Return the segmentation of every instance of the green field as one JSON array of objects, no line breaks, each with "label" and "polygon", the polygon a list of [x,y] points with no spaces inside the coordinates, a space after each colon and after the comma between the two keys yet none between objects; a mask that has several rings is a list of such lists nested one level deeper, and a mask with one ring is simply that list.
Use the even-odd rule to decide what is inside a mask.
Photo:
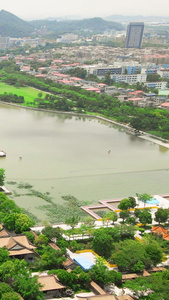
[{"label": "green field", "polygon": [[[0,82],[0,94],[7,93],[17,94],[19,96],[23,96],[25,100],[25,103],[21,105],[27,105],[31,106],[31,102],[33,102],[38,96],[38,94],[40,91],[34,88],[28,87],[22,87],[18,88],[14,86],[6,84],[2,82]],[[42,92],[43,94],[42,98],[44,98],[46,94],[45,92]],[[36,106],[34,105],[33,105],[34,107]]]}]

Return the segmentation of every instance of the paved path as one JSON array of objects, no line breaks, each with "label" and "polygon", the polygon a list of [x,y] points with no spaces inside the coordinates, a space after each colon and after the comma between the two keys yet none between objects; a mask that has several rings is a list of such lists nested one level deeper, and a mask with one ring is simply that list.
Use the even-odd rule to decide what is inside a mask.
[{"label": "paved path", "polygon": [[152,143],[157,144],[164,147],[169,148],[169,143],[166,142],[166,143],[154,138],[149,136],[146,134],[142,135],[138,136],[138,137],[148,141]]}]

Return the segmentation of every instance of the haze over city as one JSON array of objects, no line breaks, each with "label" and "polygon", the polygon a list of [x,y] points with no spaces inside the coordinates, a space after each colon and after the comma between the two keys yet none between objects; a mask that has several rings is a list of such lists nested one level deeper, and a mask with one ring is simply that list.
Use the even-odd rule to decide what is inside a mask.
[{"label": "haze over city", "polygon": [[169,5],[167,0],[161,0],[159,4],[158,2],[155,6],[152,1],[143,0],[141,1],[128,0],[128,1],[121,0],[114,2],[110,0],[92,0],[88,1],[82,0],[70,0],[72,1],[62,0],[63,1],[53,0],[44,1],[38,0],[34,1],[32,0],[28,1],[14,0],[16,1],[6,0],[1,0],[0,6],[0,10],[4,9],[26,20],[47,18],[50,17],[65,17],[74,16],[74,18],[95,17],[104,17],[115,14],[130,15],[159,16],[168,16],[168,9],[167,9]]}]

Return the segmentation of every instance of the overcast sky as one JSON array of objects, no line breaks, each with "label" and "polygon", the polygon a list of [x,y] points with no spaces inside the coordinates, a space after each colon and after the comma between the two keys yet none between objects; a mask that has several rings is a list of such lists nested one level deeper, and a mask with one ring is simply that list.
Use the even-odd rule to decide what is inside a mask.
[{"label": "overcast sky", "polygon": [[8,11],[25,20],[30,19],[38,19],[52,17],[72,16],[87,17],[100,17],[109,16],[114,14],[131,15],[142,15],[147,16],[151,15],[162,16],[169,16],[169,0],[154,1],[156,0],[91,0],[0,0],[0,10],[4,9]]}]

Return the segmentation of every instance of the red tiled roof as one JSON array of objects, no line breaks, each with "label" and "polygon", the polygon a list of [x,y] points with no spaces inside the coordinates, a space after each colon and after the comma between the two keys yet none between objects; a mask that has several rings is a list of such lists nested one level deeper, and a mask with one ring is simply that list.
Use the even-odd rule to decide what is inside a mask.
[{"label": "red tiled roof", "polygon": [[169,102],[165,102],[167,103],[162,103],[161,106],[165,107],[169,107]]},{"label": "red tiled roof", "polygon": [[165,234],[163,234],[163,239],[169,241],[169,233]]},{"label": "red tiled roof", "polygon": [[69,79],[74,80],[78,80],[78,81],[83,79],[76,77],[72,77]]},{"label": "red tiled roof", "polygon": [[93,88],[95,87],[91,88],[86,88],[87,91],[96,91],[94,92],[98,91],[100,92],[101,91],[97,88]]},{"label": "red tiled roof", "polygon": [[58,68],[58,66],[56,65],[51,65],[50,68]]},{"label": "red tiled roof", "polygon": [[36,74],[35,77],[46,77],[46,74]]},{"label": "red tiled roof", "polygon": [[129,101],[135,101],[142,100],[142,98],[136,97],[138,98],[134,97],[132,98],[128,98]]},{"label": "red tiled roof", "polygon": [[57,63],[62,63],[64,61],[59,59],[57,61],[57,59],[52,62]]},{"label": "red tiled roof", "polygon": [[152,231],[151,229],[152,233],[156,233],[158,235],[162,235],[163,239],[168,240],[169,240],[169,235],[168,230],[164,228],[161,226],[152,226]]}]

